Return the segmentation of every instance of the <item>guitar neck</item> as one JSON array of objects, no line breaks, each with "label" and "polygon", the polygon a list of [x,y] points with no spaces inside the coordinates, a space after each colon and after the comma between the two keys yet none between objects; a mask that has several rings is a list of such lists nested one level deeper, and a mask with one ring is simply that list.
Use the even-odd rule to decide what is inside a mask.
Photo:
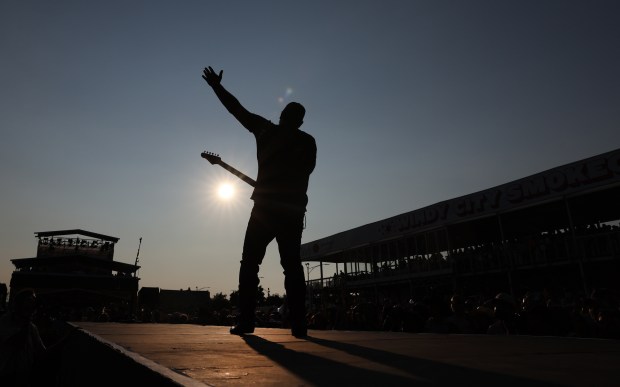
[{"label": "guitar neck", "polygon": [[256,181],[241,172],[223,161],[220,160],[218,164],[222,167],[230,172],[248,184],[253,187],[255,187],[256,183]]}]

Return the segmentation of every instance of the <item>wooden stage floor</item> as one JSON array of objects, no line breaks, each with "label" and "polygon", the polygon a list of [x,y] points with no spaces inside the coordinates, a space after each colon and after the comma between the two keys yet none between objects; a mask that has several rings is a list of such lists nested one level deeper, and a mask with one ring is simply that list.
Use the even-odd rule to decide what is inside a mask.
[{"label": "wooden stage floor", "polygon": [[193,379],[188,385],[237,386],[241,385],[268,386],[487,386],[620,386],[620,341],[610,340],[522,336],[455,335],[420,334],[388,332],[330,331],[310,330],[308,339],[297,339],[291,336],[289,330],[279,329],[257,328],[255,334],[241,337],[228,334],[228,327],[187,325],[97,323],[75,323],[86,331],[124,348],[130,355],[140,359],[144,358]]}]

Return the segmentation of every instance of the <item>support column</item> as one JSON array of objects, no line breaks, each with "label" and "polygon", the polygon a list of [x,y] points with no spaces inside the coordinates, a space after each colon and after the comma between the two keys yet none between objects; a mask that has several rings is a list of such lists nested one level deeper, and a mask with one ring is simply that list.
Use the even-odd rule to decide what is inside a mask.
[{"label": "support column", "polygon": [[448,226],[445,226],[445,230],[447,243],[447,258],[451,264],[452,274],[453,290],[454,294],[458,289],[458,284],[457,277],[458,273],[457,268],[457,264],[455,258],[453,260],[453,255],[452,253],[453,247],[451,240],[451,235]]},{"label": "support column", "polygon": [[584,256],[585,252],[578,246],[577,241],[576,235],[575,228],[569,203],[566,197],[564,195],[563,199],[568,217],[569,222],[569,226],[571,230],[572,246],[573,244],[574,249],[577,249],[578,259],[578,264],[580,275],[582,281],[582,285],[585,295],[589,295],[589,290],[587,284],[585,273],[583,265]]},{"label": "support column", "polygon": [[[500,214],[498,212],[497,217],[499,227],[501,242],[501,254],[502,262],[505,262],[507,260],[506,257],[505,245],[504,243],[506,239],[504,234],[503,225]],[[507,276],[508,276],[509,290],[511,295],[515,300],[515,295],[513,279],[513,274],[514,266],[511,256],[508,263]]]}]

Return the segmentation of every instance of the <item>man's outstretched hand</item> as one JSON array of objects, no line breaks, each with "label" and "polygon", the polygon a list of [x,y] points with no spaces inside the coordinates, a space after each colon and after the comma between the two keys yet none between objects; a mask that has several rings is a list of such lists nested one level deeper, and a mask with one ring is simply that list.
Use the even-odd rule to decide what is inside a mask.
[{"label": "man's outstretched hand", "polygon": [[203,69],[203,74],[202,78],[212,87],[213,87],[220,84],[222,79],[223,71],[222,69],[217,75],[210,65],[209,67]]}]

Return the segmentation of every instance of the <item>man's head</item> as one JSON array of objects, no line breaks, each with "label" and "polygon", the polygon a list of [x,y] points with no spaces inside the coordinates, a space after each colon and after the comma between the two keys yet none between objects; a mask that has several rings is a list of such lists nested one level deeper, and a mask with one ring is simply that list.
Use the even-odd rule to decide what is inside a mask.
[{"label": "man's head", "polygon": [[303,124],[303,120],[305,113],[305,108],[300,104],[296,102],[290,102],[282,111],[280,116],[279,125],[292,128],[297,129]]}]

